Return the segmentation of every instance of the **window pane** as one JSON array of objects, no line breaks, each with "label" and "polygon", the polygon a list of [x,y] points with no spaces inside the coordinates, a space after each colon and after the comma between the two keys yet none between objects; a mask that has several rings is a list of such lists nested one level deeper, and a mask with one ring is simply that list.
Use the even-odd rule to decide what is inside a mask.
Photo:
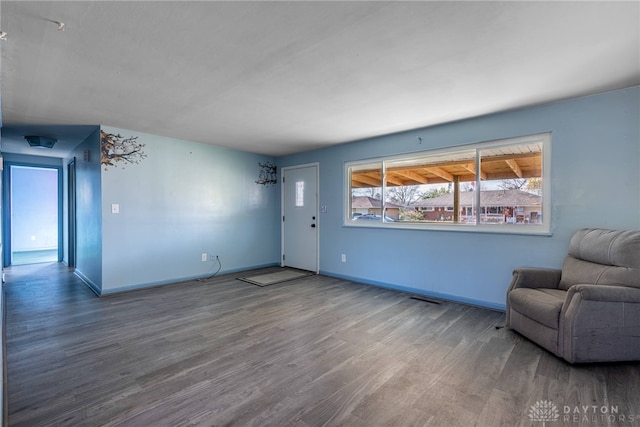
[{"label": "window pane", "polygon": [[464,150],[422,156],[414,158],[390,161],[386,163],[386,186],[385,199],[387,207],[387,215],[395,220],[394,215],[398,216],[397,220],[408,222],[463,223],[467,222],[467,207],[471,208],[473,204],[472,197],[470,206],[463,205],[462,200],[456,194],[456,187],[460,194],[475,181],[475,150]]},{"label": "window pane", "polygon": [[550,201],[548,191],[543,194],[550,181],[549,173],[551,134],[547,133],[500,140],[481,142],[449,149],[442,149],[345,164],[345,171],[348,175],[346,197],[345,222],[354,224],[372,220],[381,225],[392,223],[394,228],[463,230],[468,229],[491,232],[520,233],[526,228],[526,233],[545,234],[550,232]]},{"label": "window pane", "polygon": [[481,181],[480,204],[481,208],[480,223],[509,225],[522,224],[542,224],[542,158],[542,142],[520,144],[489,148],[480,150],[481,164]]},{"label": "window pane", "polygon": [[295,206],[298,207],[304,207],[304,181],[297,181],[295,187]]},{"label": "window pane", "polygon": [[350,214],[349,219],[353,221],[377,221],[381,222],[382,202],[382,162],[376,162],[376,163],[353,166],[349,168],[349,176],[351,198],[349,210]]}]

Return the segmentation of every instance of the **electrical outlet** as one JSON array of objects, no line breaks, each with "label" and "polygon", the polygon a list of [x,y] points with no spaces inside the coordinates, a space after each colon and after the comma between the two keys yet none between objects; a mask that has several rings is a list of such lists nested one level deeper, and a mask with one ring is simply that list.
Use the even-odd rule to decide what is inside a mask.
[{"label": "electrical outlet", "polygon": [[215,261],[218,256],[216,255],[210,255],[210,259],[211,261]]},{"label": "electrical outlet", "polygon": [[206,253],[202,253],[201,258],[202,261],[205,262],[208,260],[208,255]]},{"label": "electrical outlet", "polygon": [[341,261],[342,263],[346,263],[347,259],[346,258],[346,254],[341,254]]}]

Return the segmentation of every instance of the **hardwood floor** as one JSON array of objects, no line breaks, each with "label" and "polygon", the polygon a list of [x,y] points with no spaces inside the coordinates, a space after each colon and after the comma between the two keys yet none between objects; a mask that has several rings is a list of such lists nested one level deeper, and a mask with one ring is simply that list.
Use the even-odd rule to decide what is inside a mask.
[{"label": "hardwood floor", "polygon": [[[529,418],[531,407],[541,401],[551,401],[558,411],[559,419],[546,425],[589,426],[640,425],[640,365],[632,363],[571,366],[513,332],[500,327],[504,321],[504,313],[452,303],[433,304],[412,298],[407,294],[318,275],[262,288],[235,279],[240,274],[217,277],[207,282],[196,281],[98,298],[61,264],[44,264],[14,267],[7,270],[6,297],[9,426],[184,426],[188,425],[357,426],[543,426],[542,419]],[[603,407],[610,413],[602,417]]]}]

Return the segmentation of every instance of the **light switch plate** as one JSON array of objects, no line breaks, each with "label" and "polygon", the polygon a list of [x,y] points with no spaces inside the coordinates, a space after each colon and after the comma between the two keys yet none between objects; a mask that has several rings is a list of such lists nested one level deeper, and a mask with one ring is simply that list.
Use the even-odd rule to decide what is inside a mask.
[{"label": "light switch plate", "polygon": [[111,207],[111,213],[114,214],[119,214],[120,210],[119,208],[119,204],[112,204]]}]

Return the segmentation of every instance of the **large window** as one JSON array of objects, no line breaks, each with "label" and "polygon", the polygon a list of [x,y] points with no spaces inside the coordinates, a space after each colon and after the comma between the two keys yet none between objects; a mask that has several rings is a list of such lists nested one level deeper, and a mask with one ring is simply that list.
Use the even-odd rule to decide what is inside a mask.
[{"label": "large window", "polygon": [[356,162],[345,163],[347,194],[345,225],[439,229],[546,234],[550,229],[549,175],[550,167],[550,133],[486,142],[459,147]]}]

